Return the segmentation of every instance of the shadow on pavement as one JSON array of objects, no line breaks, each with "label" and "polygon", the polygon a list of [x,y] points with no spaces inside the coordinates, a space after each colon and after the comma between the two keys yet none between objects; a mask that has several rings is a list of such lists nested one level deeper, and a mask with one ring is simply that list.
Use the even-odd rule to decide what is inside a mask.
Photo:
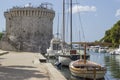
[{"label": "shadow on pavement", "polygon": [[38,79],[41,78],[48,78],[47,74],[46,76],[45,73],[43,73],[39,71],[34,69],[34,70],[30,68],[34,68],[36,67],[28,66],[6,66],[8,67],[4,66],[0,66],[0,80],[29,80],[31,77],[32,80],[35,79],[36,80],[37,77]]}]

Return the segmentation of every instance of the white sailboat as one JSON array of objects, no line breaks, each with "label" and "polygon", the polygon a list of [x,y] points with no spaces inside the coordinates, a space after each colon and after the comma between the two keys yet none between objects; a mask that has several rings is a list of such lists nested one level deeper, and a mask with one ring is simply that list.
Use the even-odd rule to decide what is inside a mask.
[{"label": "white sailboat", "polygon": [[[71,35],[71,39],[70,37],[71,41],[70,39],[71,43],[70,45],[71,49],[67,48],[64,47],[65,39],[65,14],[64,16],[65,12],[64,14],[65,10],[65,0],[63,0],[63,49],[60,51],[58,51],[58,54],[60,54],[58,57],[58,62],[62,64],[61,65],[65,66],[69,66],[70,62],[73,61],[74,61],[80,58],[79,56],[81,55],[82,57],[82,53],[78,51],[77,50],[72,48],[72,21],[70,22],[71,26],[70,27],[71,31],[70,29]],[[85,57],[88,59],[89,58],[89,54]],[[70,20],[71,20],[71,19],[70,18]]]},{"label": "white sailboat", "polygon": [[98,51],[100,53],[107,53],[107,49],[109,48],[106,47],[100,47]]},{"label": "white sailboat", "polygon": [[51,57],[56,57],[54,56],[59,55],[58,52],[60,49],[61,51],[61,39],[56,37],[57,38],[52,38],[52,39],[50,43],[50,47],[47,49],[47,53],[44,55]]},{"label": "white sailboat", "polygon": [[112,55],[120,55],[120,46],[119,44],[119,48],[114,50],[109,53]]}]

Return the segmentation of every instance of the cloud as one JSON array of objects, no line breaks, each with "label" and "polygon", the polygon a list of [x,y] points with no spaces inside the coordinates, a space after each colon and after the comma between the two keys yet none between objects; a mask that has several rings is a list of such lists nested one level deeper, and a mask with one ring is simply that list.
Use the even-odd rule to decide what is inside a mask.
[{"label": "cloud", "polygon": [[120,10],[119,8],[116,12],[115,16],[117,17],[120,16]]},{"label": "cloud", "polygon": [[[73,9],[73,13],[82,12],[95,12],[96,11],[96,7],[94,6],[83,6],[75,5],[74,7],[73,5],[72,11]],[[70,12],[70,9],[69,10]]]},{"label": "cloud", "polygon": [[29,4],[25,4],[25,7],[31,7],[31,3],[27,3]]}]

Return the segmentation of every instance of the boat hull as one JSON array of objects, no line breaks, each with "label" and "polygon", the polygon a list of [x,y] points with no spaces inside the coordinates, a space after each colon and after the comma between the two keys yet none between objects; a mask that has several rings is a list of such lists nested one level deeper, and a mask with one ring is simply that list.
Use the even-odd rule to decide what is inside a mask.
[{"label": "boat hull", "polygon": [[45,56],[54,57],[57,55],[60,55],[56,52],[58,52],[58,50],[55,50],[47,49],[47,54],[46,52]]},{"label": "boat hull", "polygon": [[71,61],[70,55],[59,55],[58,60],[59,60],[59,64],[60,62],[62,66],[69,66],[69,64],[72,60]]},{"label": "boat hull", "polygon": [[[59,55],[58,58],[59,63],[61,63],[61,65],[65,66],[69,66],[70,62],[80,59],[80,55],[75,54],[73,55]],[[89,59],[90,56],[88,55],[86,55],[86,59]],[[84,57],[84,55],[82,55],[82,60]]]},{"label": "boat hull", "polygon": [[[85,72],[83,73],[78,73],[74,71],[71,69],[70,70],[72,75],[76,77],[84,78],[93,79],[100,79],[104,78],[105,72],[106,71],[97,71],[95,75],[94,72],[95,71],[84,71]],[[84,72],[82,71],[80,71],[80,72]]]},{"label": "boat hull", "polygon": [[69,68],[71,72],[72,75],[76,77],[84,78],[91,79],[103,79],[106,72],[106,69],[101,67],[102,68],[99,67],[98,69],[98,67],[93,69],[89,68],[76,68],[73,66],[72,66],[74,62],[75,61],[71,62]]}]

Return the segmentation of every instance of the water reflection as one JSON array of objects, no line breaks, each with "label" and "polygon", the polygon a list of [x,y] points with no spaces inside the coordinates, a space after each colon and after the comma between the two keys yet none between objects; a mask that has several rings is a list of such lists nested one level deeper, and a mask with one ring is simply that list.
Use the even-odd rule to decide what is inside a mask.
[{"label": "water reflection", "polygon": [[111,55],[108,53],[91,53],[90,57],[91,55],[90,60],[98,63],[102,65],[102,66],[106,66],[107,70],[105,77],[105,80],[120,80],[120,55]]},{"label": "water reflection", "polygon": [[112,79],[116,80],[119,80],[120,78],[120,55],[110,55],[109,57],[105,56],[105,61],[107,69],[108,73],[109,71],[109,75]]}]

